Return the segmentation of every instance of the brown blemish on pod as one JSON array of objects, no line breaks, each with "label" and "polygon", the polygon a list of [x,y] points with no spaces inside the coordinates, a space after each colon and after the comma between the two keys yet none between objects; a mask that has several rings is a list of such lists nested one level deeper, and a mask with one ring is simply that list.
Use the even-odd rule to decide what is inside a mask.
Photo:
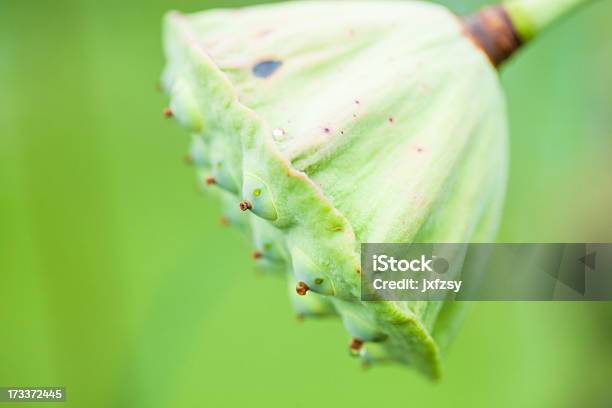
[{"label": "brown blemish on pod", "polygon": [[244,200],[239,203],[239,207],[241,211],[245,211],[250,210],[252,209],[252,205],[251,201],[247,200]]},{"label": "brown blemish on pod", "polygon": [[255,260],[261,259],[263,255],[260,251],[254,251],[252,254],[252,258]]},{"label": "brown blemish on pod", "polygon": [[222,216],[219,221],[220,225],[224,226],[228,226],[230,225],[230,221],[228,217],[224,216]]},{"label": "brown blemish on pod", "polygon": [[165,117],[169,118],[173,116],[173,112],[171,108],[167,107],[165,108],[164,108],[162,112]]},{"label": "brown blemish on pod", "polygon": [[207,185],[212,185],[216,184],[216,181],[214,177],[207,177],[205,181]]},{"label": "brown blemish on pod", "polygon": [[305,296],[310,289],[308,285],[305,282],[301,281],[297,283],[296,288],[296,293],[301,296]]}]

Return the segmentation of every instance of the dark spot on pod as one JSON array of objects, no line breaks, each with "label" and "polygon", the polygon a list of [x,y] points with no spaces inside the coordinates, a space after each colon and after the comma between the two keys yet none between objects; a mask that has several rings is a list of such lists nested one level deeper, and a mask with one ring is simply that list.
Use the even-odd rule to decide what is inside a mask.
[{"label": "dark spot on pod", "polygon": [[315,282],[316,285],[321,285],[323,283],[323,279],[321,278],[316,278],[314,282]]},{"label": "dark spot on pod", "polygon": [[357,118],[357,114],[353,114],[353,116],[352,114],[353,118]]},{"label": "dark spot on pod", "polygon": [[305,319],[304,315],[302,314],[296,314],[295,317],[296,321],[300,322],[300,323],[304,321]]},{"label": "dark spot on pod", "polygon": [[296,293],[301,296],[305,296],[309,290],[310,289],[308,285],[305,282],[301,281],[297,283],[296,288]]},{"label": "dark spot on pod", "polygon": [[252,254],[252,258],[255,260],[257,260],[263,257],[262,253],[258,251],[254,251]]},{"label": "dark spot on pod", "polygon": [[356,99],[354,102],[355,104],[359,105],[360,103],[360,101]]},{"label": "dark spot on pod", "polygon": [[424,147],[419,146],[416,148],[417,152],[421,153],[421,151],[422,153],[424,149],[422,148]]},{"label": "dark spot on pod", "polygon": [[349,346],[349,349],[351,353],[358,353],[361,349],[364,343],[363,341],[356,338],[353,338]]},{"label": "dark spot on pod", "polygon": [[265,60],[260,62],[253,66],[252,71],[254,76],[261,78],[266,78],[270,77],[273,73],[279,69],[282,64],[282,61],[276,60]]},{"label": "dark spot on pod", "polygon": [[252,203],[248,200],[244,200],[240,202],[239,205],[241,211],[246,211],[252,209]]},{"label": "dark spot on pod", "polygon": [[389,117],[388,119],[389,123],[393,124],[395,121],[396,120],[392,117]]},{"label": "dark spot on pod", "polygon": [[326,133],[330,133],[331,132],[330,128],[326,128],[328,127],[324,128],[324,132]]},{"label": "dark spot on pod", "polygon": [[206,177],[206,181],[205,179],[207,185],[212,185],[216,184],[216,181],[214,177],[208,177],[207,179]]},{"label": "dark spot on pod", "polygon": [[163,115],[168,118],[172,117],[173,115],[173,114],[172,110],[168,107],[165,107],[163,111]]},{"label": "dark spot on pod", "polygon": [[361,273],[362,273],[360,268],[356,268],[356,270],[355,270],[357,274],[361,275]]}]

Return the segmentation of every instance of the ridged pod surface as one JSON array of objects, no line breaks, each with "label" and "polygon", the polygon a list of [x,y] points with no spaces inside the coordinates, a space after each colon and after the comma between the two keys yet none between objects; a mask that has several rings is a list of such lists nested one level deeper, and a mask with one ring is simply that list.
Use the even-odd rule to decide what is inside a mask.
[{"label": "ridged pod surface", "polygon": [[495,69],[467,37],[459,20],[443,7],[417,2],[369,1],[283,3],[235,10],[214,10],[186,16],[174,11],[166,16],[164,40],[168,63],[161,81],[170,98],[171,113],[194,135],[189,156],[198,169],[198,177],[227,204],[226,219],[253,236],[256,262],[266,269],[287,271],[292,301],[300,317],[338,314],[352,338],[351,350],[367,363],[394,362],[411,365],[432,378],[440,377],[440,352],[451,339],[463,309],[459,302],[361,302],[360,297],[360,243],[370,242],[487,242],[496,232],[505,186],[507,151],[507,129],[504,100]]}]

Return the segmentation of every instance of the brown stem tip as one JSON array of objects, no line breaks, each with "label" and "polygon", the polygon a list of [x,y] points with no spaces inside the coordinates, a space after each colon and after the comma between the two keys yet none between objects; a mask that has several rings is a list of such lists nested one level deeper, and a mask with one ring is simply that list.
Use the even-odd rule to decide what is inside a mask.
[{"label": "brown stem tip", "polygon": [[308,285],[304,282],[301,281],[297,283],[296,288],[296,293],[301,296],[305,296],[309,290],[310,289]]},{"label": "brown stem tip", "polygon": [[493,65],[497,68],[516,51],[521,47],[522,43],[511,20],[503,6],[498,5],[483,8],[478,12],[472,15],[462,18],[463,25],[469,38],[486,54]]},{"label": "brown stem tip", "polygon": [[244,200],[240,202],[239,205],[241,211],[246,211],[252,209],[252,203],[248,200]]},{"label": "brown stem tip", "polygon": [[173,116],[173,111],[169,108],[168,107],[163,109],[163,115],[168,118],[169,118]]},{"label": "brown stem tip", "polygon": [[353,338],[350,344],[349,348],[351,352],[356,352],[360,351],[363,346],[364,342],[363,341],[356,338]]}]

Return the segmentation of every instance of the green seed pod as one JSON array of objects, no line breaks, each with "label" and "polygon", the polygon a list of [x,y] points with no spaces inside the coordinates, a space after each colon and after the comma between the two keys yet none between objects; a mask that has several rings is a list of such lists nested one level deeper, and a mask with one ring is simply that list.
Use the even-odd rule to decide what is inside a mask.
[{"label": "green seed pod", "polygon": [[193,94],[190,89],[190,85],[188,82],[178,79],[173,83],[171,93],[170,112],[177,120],[181,125],[196,133],[201,131],[203,127],[202,118],[197,103]]},{"label": "green seed pod", "polygon": [[[440,375],[440,346],[449,342],[463,308],[452,302],[364,302],[360,300],[360,244],[366,242],[476,242],[494,239],[505,189],[507,154],[507,129],[504,100],[495,67],[514,50],[494,56],[481,50],[483,40],[470,27],[441,6],[417,2],[378,1],[374,2],[329,1],[281,3],[237,10],[217,10],[187,16],[172,11],[165,20],[165,46],[168,64],[162,81],[189,119],[180,121],[191,130],[207,125],[202,132],[216,183],[227,191],[224,196],[230,207],[241,208],[243,217],[259,219],[252,224],[257,250],[264,259],[268,240],[283,255],[269,255],[270,259],[282,258],[290,267],[291,298],[300,314],[312,314],[321,310],[321,302],[331,302],[353,339],[350,348],[368,362],[391,361],[414,366],[433,379]],[[522,0],[516,10],[523,10],[530,5]],[[498,30],[504,35],[513,35],[512,30]],[[267,230],[259,223],[268,223],[273,230]]]},{"label": "green seed pod", "polygon": [[328,297],[314,293],[309,293],[305,296],[298,295],[295,289],[297,282],[292,279],[288,279],[289,285],[289,291],[290,299],[296,314],[299,318],[316,317],[323,317],[335,315],[334,305]]},{"label": "green seed pod", "polygon": [[194,164],[195,166],[200,167],[209,166],[210,164],[207,154],[207,150],[204,143],[202,139],[199,135],[192,135],[192,140],[187,158],[189,162]]},{"label": "green seed pod", "polygon": [[325,295],[334,295],[335,293],[334,286],[327,274],[323,273],[323,268],[316,264],[298,248],[292,248],[290,251],[292,260],[293,272],[298,282],[298,287],[297,292],[302,295],[305,295],[308,290]]},{"label": "green seed pod", "polygon": [[269,221],[275,221],[278,217],[278,212],[269,188],[264,181],[257,176],[251,173],[245,173],[243,180],[243,201],[248,203],[249,209],[256,215]]},{"label": "green seed pod", "polygon": [[286,241],[281,231],[277,229],[264,219],[256,216],[250,216],[251,229],[255,248],[253,253],[253,257],[257,263],[258,268],[271,272],[280,272],[285,273],[290,262],[290,260],[286,246]]}]

